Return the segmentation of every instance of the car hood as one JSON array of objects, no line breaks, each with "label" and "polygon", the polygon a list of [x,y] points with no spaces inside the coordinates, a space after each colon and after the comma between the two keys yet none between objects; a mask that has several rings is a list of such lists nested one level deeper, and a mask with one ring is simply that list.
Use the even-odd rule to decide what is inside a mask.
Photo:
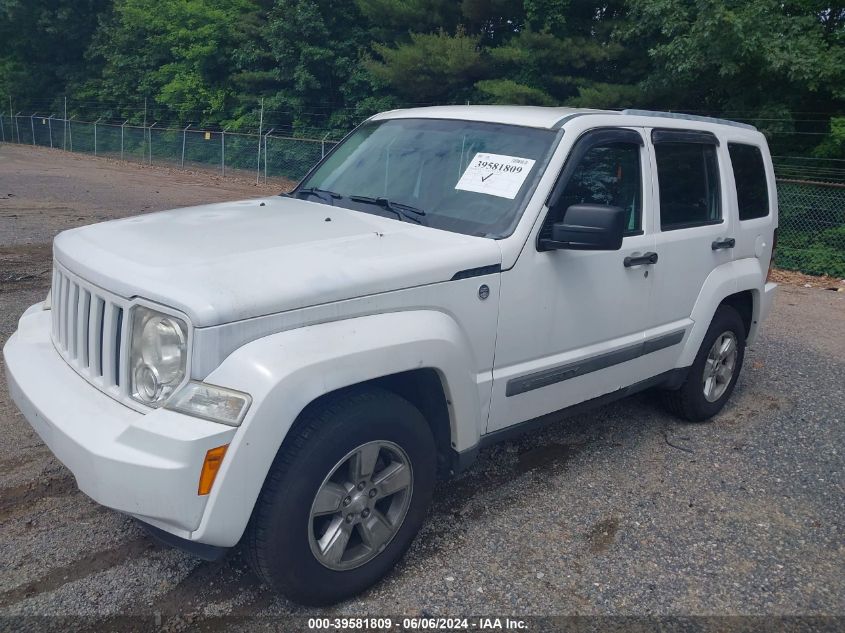
[{"label": "car hood", "polygon": [[502,254],[496,241],[433,229],[410,223],[293,198],[275,197],[266,199],[215,204],[150,214],[68,230],[56,236],[53,253],[58,262],[84,279],[125,298],[142,297],[183,311],[198,328],[320,304],[450,280],[458,271],[500,264]]}]

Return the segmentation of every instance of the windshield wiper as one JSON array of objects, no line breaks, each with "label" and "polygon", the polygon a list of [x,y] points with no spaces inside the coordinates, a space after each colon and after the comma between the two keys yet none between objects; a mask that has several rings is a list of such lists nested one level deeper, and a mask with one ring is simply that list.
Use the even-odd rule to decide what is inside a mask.
[{"label": "windshield wiper", "polygon": [[308,195],[312,195],[319,198],[324,201],[328,202],[333,205],[333,200],[343,198],[340,194],[330,191],[314,187],[301,189],[297,190],[291,194],[298,197],[301,194]]},{"label": "windshield wiper", "polygon": [[384,197],[374,197],[357,195],[353,195],[348,197],[352,201],[371,204],[379,206],[395,214],[397,218],[412,221],[422,225],[422,221],[418,216],[426,216],[426,211],[403,203],[394,202]]}]

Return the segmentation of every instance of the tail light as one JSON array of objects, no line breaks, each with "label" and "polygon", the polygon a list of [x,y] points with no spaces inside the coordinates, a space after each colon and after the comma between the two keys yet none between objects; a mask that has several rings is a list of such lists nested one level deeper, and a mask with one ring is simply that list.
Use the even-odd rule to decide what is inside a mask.
[{"label": "tail light", "polygon": [[771,280],[772,271],[774,263],[778,237],[778,229],[775,227],[773,236],[771,253],[771,257],[769,265],[767,277],[767,281]]}]

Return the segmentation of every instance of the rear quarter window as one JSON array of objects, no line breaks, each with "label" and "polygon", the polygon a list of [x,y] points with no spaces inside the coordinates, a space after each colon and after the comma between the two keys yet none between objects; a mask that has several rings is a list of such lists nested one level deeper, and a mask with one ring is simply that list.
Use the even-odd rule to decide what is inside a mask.
[{"label": "rear quarter window", "polygon": [[747,220],[764,217],[769,214],[769,200],[764,161],[760,148],[752,145],[737,143],[729,143],[728,147],[736,185],[739,220]]}]

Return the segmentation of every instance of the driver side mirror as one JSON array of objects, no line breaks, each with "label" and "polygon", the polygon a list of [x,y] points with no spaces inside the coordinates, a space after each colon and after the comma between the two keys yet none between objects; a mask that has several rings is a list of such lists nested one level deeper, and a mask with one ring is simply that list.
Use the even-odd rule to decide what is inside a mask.
[{"label": "driver side mirror", "polygon": [[568,207],[562,221],[552,225],[551,239],[543,239],[538,243],[542,250],[566,249],[571,250],[604,250],[611,251],[621,249],[626,223],[626,211],[620,207],[592,204],[579,204]]}]

